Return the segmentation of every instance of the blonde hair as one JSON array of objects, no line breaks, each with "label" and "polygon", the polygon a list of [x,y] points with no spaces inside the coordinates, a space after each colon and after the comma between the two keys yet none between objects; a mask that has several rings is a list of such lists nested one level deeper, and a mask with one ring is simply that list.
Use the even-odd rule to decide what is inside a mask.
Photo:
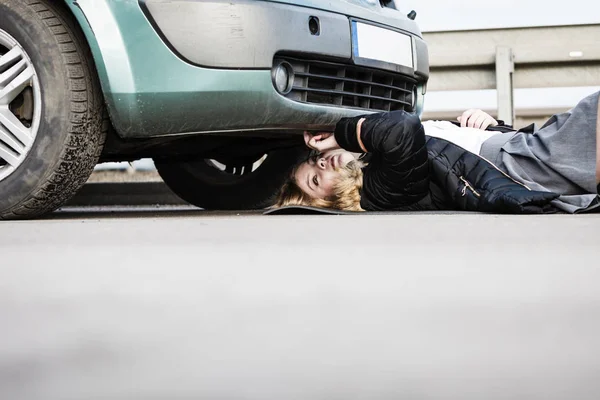
[{"label": "blonde hair", "polygon": [[309,206],[323,208],[336,209],[344,211],[364,211],[360,205],[360,193],[363,183],[363,176],[362,167],[365,165],[360,161],[356,160],[349,163],[344,167],[337,169],[340,173],[337,182],[334,184],[333,195],[326,199],[313,198],[302,190],[296,182],[295,177],[297,169],[300,164],[292,171],[288,180],[281,188],[273,208],[289,206]]}]

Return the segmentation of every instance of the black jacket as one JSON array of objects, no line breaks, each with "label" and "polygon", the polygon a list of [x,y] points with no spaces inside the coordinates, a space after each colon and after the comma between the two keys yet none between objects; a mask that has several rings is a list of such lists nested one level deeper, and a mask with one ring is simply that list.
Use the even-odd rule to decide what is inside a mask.
[{"label": "black jacket", "polygon": [[341,119],[336,126],[335,137],[340,146],[351,152],[362,152],[356,134],[356,125],[360,118],[366,118],[361,127],[361,141],[370,154],[368,164],[364,169],[363,187],[361,193],[361,207],[368,211],[409,210],[457,210],[502,213],[539,213],[556,212],[550,201],[558,197],[556,193],[532,191],[508,176],[483,158],[445,140],[426,136],[421,122],[417,116],[400,111],[358,117]]}]

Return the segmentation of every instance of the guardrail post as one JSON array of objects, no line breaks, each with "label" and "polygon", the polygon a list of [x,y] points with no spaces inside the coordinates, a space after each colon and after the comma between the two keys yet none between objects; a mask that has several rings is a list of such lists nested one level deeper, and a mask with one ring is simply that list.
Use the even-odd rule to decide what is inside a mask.
[{"label": "guardrail post", "polygon": [[496,83],[498,102],[498,119],[503,120],[507,125],[512,125],[515,117],[514,104],[514,93],[513,84],[514,62],[512,49],[509,47],[498,46],[496,49]]}]

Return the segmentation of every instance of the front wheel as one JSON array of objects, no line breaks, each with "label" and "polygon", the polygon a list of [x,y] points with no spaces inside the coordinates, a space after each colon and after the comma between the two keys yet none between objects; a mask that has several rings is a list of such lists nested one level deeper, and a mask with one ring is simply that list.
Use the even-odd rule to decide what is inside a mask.
[{"label": "front wheel", "polygon": [[306,152],[301,146],[287,149],[275,150],[248,160],[243,160],[222,162],[210,159],[200,159],[192,161],[176,161],[155,159],[155,165],[160,175],[169,188],[182,199],[192,204],[205,209],[226,210],[262,209],[273,204],[276,194],[290,174],[292,169]]},{"label": "front wheel", "polygon": [[68,13],[56,2],[45,0],[36,1],[4,0],[0,2],[0,219],[32,218],[53,210],[68,200],[87,180],[98,160],[105,137],[108,120],[102,117],[103,107],[102,96],[85,38]]}]

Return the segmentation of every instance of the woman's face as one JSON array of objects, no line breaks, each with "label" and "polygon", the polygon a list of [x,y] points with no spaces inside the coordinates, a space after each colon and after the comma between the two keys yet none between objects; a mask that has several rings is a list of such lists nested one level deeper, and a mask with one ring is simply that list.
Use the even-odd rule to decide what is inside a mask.
[{"label": "woman's face", "polygon": [[350,162],[354,160],[352,153],[342,149],[338,149],[329,151],[311,158],[298,166],[294,177],[297,185],[307,194],[313,198],[325,199],[333,195],[333,190],[340,173],[339,169],[344,167]]}]

